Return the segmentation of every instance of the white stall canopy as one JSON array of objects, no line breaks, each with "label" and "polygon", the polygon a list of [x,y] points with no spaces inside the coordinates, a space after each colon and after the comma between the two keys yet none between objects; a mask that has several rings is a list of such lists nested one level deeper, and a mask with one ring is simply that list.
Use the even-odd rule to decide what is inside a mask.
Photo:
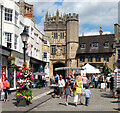
[{"label": "white stall canopy", "polygon": [[81,74],[84,73],[100,73],[100,70],[96,68],[88,63],[86,65],[82,67],[84,70],[81,70]]}]

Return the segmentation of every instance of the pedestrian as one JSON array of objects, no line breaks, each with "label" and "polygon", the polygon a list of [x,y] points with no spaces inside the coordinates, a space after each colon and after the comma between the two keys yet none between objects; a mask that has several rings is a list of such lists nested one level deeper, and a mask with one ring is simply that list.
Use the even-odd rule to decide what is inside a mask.
[{"label": "pedestrian", "polygon": [[44,86],[48,85],[46,83],[46,76],[44,74],[42,79],[44,84]]},{"label": "pedestrian", "polygon": [[92,79],[93,89],[95,86],[95,75],[93,74]]},{"label": "pedestrian", "polygon": [[7,78],[6,76],[3,82],[3,86],[4,96],[4,102],[7,102],[7,97],[8,89],[10,88],[9,85],[8,80],[7,82]]},{"label": "pedestrian", "polygon": [[50,84],[53,84],[54,82],[54,77],[53,75],[50,79]]},{"label": "pedestrian", "polygon": [[111,97],[115,97],[115,93],[114,82],[114,75],[112,73],[111,76],[109,83],[110,81],[110,87]]},{"label": "pedestrian", "polygon": [[73,88],[73,87],[75,84],[75,78],[73,74],[71,75],[70,84],[72,90]]},{"label": "pedestrian", "polygon": [[59,76],[58,85],[59,89],[60,99],[63,95],[63,94],[65,83],[64,79],[62,79],[62,75]]},{"label": "pedestrian", "polygon": [[85,95],[85,105],[88,106],[89,106],[89,98],[91,97],[91,93],[89,89],[88,90],[88,86],[86,86],[86,88],[84,92],[83,91],[83,95]]},{"label": "pedestrian", "polygon": [[81,76],[77,76],[76,78],[75,87],[76,87],[73,93],[74,98],[75,106],[77,106],[77,102],[79,101],[81,106],[82,105],[84,104],[81,102],[82,92],[83,87],[82,80]]},{"label": "pedestrian", "polygon": [[102,74],[101,74],[98,79],[100,86],[100,90],[101,88],[101,83],[103,83],[103,78]]},{"label": "pedestrian", "polygon": [[110,74],[108,74],[108,76],[106,78],[107,88],[109,88],[109,86],[110,82],[109,84],[110,78]]},{"label": "pedestrian", "polygon": [[83,88],[85,88],[88,84],[88,80],[86,76],[86,74],[83,74],[82,78]]},{"label": "pedestrian", "polygon": [[57,73],[55,76],[55,83],[58,84],[59,75]]},{"label": "pedestrian", "polygon": [[95,75],[95,88],[97,88],[98,82],[98,77],[96,73]]},{"label": "pedestrian", "polygon": [[66,97],[66,102],[65,103],[67,107],[68,105],[68,101],[70,97],[70,95],[72,91],[71,87],[69,86],[69,82],[68,80],[65,84],[64,91],[64,93]]}]

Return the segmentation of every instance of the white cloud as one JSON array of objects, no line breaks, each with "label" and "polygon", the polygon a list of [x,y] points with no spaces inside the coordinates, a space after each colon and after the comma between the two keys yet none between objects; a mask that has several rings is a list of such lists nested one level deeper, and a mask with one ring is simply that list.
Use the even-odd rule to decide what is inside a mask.
[{"label": "white cloud", "polygon": [[[85,36],[90,36],[95,35],[99,35],[99,32],[95,31],[91,31],[89,32],[81,33],[80,36],[84,35]],[[109,32],[103,32],[103,35],[107,34],[111,34],[111,32],[107,31]]]},{"label": "white cloud", "polygon": [[[84,23],[85,24],[88,24],[92,26],[96,25],[97,26],[99,27],[102,26],[104,30],[104,27],[109,27],[107,28],[113,29],[113,24],[116,23],[117,23],[118,11],[117,4],[118,6],[118,0],[81,0],[83,1],[78,0],[74,0],[74,3],[73,0],[64,0],[62,6],[58,6],[53,3],[56,1],[60,1],[58,0],[25,0],[26,2],[34,5],[34,16],[43,16],[43,17],[40,23],[36,25],[39,30],[43,32],[44,25],[44,21],[45,15],[48,10],[49,14],[51,13],[51,16],[54,12],[54,16],[58,7],[59,11],[60,11],[60,15],[64,13],[74,13],[74,12],[79,14],[80,16],[80,32],[85,32],[89,33],[90,32],[92,33],[89,27],[87,28],[83,28]],[[98,32],[97,31],[93,31],[93,33],[94,35],[94,32]]]}]

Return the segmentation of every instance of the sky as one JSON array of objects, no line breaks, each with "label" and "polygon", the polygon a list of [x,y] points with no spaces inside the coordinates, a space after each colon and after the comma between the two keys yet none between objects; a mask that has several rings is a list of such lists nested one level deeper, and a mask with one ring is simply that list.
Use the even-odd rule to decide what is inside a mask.
[{"label": "sky", "polygon": [[[58,8],[60,16],[64,14],[64,13],[68,14],[69,13],[75,13],[79,14],[79,36],[81,36],[83,32],[86,36],[90,35],[98,35],[99,33],[100,27],[102,27],[103,33],[104,34],[113,34],[114,32],[114,24],[117,23],[118,23],[118,1],[120,0],[74,0],[74,3],[73,0],[24,0],[24,1],[33,5],[34,6],[34,10],[35,22],[37,28],[43,33],[44,33],[44,25],[45,15],[48,10],[48,14],[52,16],[57,14],[56,13],[57,10]],[[20,0],[15,0],[18,1]]]}]

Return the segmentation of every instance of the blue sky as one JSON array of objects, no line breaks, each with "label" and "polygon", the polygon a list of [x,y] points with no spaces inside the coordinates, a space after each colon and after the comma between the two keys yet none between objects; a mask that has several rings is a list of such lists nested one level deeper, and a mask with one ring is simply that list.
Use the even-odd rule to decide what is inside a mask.
[{"label": "blue sky", "polygon": [[118,0],[106,0],[106,2],[103,1],[105,0],[81,0],[83,1],[78,0],[74,0],[74,3],[73,0],[36,0],[36,2],[33,0],[25,0],[25,2],[29,3],[34,5],[34,9],[35,23],[37,28],[43,33],[44,33],[44,25],[45,15],[48,10],[49,15],[53,16],[53,12],[55,16],[56,14],[57,9],[59,9],[59,12],[60,16],[64,14],[64,13],[68,14],[69,13],[75,13],[79,14],[79,35],[81,35],[83,31],[85,35],[94,35],[99,34],[100,25],[102,27],[104,34],[108,33],[114,33],[114,24],[118,22]]}]

